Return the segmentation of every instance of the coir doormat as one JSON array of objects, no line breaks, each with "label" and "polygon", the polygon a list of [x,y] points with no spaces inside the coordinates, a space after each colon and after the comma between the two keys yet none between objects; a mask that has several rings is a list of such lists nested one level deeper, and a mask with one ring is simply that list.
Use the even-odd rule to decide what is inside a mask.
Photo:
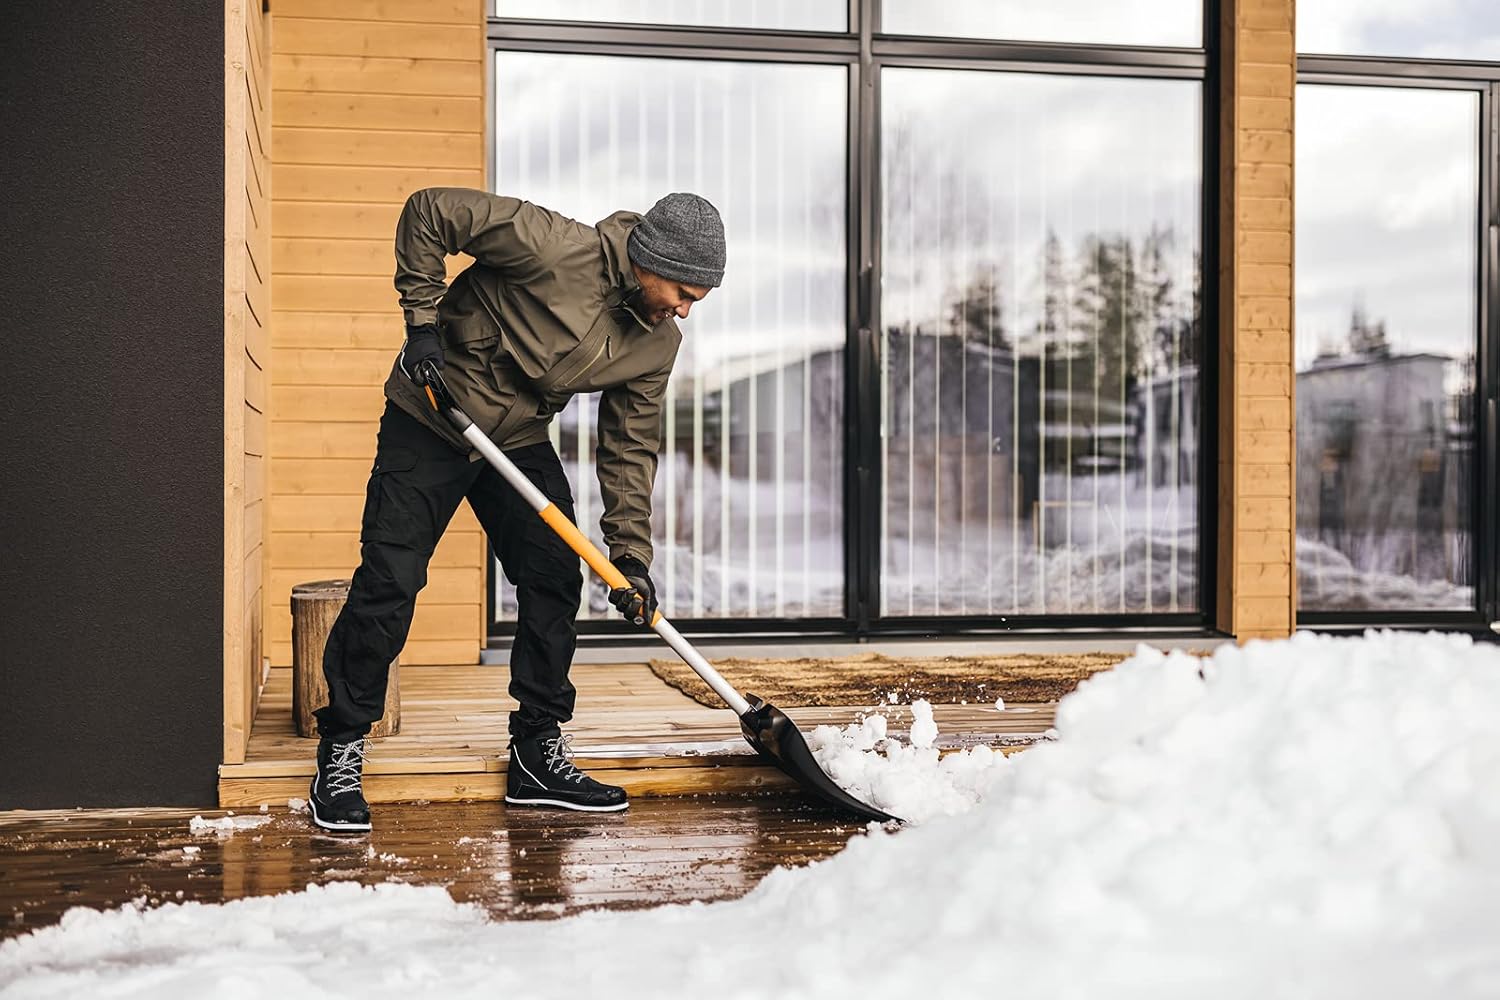
[{"label": "coir doormat", "polygon": [[[961,657],[895,658],[873,653],[849,658],[808,658],[773,660],[731,658],[711,661],[716,669],[741,692],[750,692],[780,707],[872,706],[891,702],[908,703],[920,697],[934,703],[981,703],[1003,698],[1009,703],[1057,701],[1094,673],[1110,669],[1128,657],[1126,653],[1018,654]],[[681,660],[650,660],[650,668],[662,680],[707,707],[722,707],[722,700]]]}]

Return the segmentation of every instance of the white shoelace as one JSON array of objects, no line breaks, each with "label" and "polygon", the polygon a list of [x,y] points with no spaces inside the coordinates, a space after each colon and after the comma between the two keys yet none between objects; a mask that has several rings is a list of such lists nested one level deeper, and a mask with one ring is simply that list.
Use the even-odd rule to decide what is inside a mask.
[{"label": "white shoelace", "polygon": [[328,773],[327,788],[332,795],[361,791],[361,779],[365,748],[365,740],[358,740],[348,743],[334,743]]},{"label": "white shoelace", "polygon": [[571,735],[563,735],[543,742],[547,750],[547,765],[550,772],[559,777],[580,784],[585,776],[572,762]]}]

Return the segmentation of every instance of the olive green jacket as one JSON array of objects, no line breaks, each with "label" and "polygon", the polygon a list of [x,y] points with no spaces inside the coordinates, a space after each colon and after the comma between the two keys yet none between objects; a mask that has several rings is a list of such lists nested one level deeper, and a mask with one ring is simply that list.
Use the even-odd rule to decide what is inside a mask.
[{"label": "olive green jacket", "polygon": [[[549,422],[573,394],[600,391],[595,460],[604,508],[600,523],[612,559],[632,555],[651,565],[651,496],[662,438],[662,403],[682,336],[673,318],[652,327],[637,311],[639,285],[626,254],[626,238],[641,216],[619,211],[591,227],[523,200],[460,188],[429,188],[414,193],[405,204],[395,234],[396,285],[408,325],[441,324],[446,381],[459,406],[503,449],[545,441]],[[396,363],[386,383],[385,396],[459,448],[468,447]],[[476,261],[447,285],[445,255],[469,253]]]}]

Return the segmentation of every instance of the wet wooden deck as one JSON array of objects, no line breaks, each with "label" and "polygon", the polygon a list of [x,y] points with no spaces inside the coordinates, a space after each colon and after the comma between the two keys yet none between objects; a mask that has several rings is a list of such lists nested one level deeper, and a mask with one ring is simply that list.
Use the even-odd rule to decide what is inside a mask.
[{"label": "wet wooden deck", "polygon": [[[280,808],[265,814],[263,824],[225,836],[189,829],[194,812],[161,810],[0,813],[0,939],[52,924],[71,906],[111,908],[142,898],[150,905],[181,901],[215,902],[302,889],[308,884],[352,879],[367,884],[389,881],[446,886],[455,900],[476,902],[498,919],[549,918],[595,908],[636,908],[666,903],[733,898],[745,893],[774,867],[802,865],[837,853],[861,827],[825,810],[776,798],[688,797],[637,801],[623,814],[577,814],[476,802],[387,805],[376,811],[373,833],[331,836],[315,829],[305,815]],[[260,823],[260,812],[239,813]]]},{"label": "wet wooden deck", "polygon": [[[738,720],[730,710],[704,707],[659,680],[644,663],[576,664],[571,676],[579,692],[575,719],[568,725],[581,766],[601,780],[625,786],[634,798],[704,794],[742,794],[776,790],[795,795],[788,779],[754,755],[739,733]],[[499,800],[504,796],[508,714],[514,705],[505,692],[509,672],[500,665],[402,667],[402,733],[371,743],[364,790],[372,802]],[[306,796],[316,741],[297,737],[292,723],[290,670],[272,670],[254,725],[245,763],[221,765],[219,787],[221,807],[285,806],[289,798]],[[948,748],[983,743],[1008,751],[1032,744],[1052,725],[1054,705],[1011,705],[1002,713],[987,705],[934,705],[934,715]],[[871,705],[835,708],[793,708],[786,711],[806,732],[819,723],[848,724]],[[902,706],[889,706],[892,732],[903,732],[911,716]]]}]

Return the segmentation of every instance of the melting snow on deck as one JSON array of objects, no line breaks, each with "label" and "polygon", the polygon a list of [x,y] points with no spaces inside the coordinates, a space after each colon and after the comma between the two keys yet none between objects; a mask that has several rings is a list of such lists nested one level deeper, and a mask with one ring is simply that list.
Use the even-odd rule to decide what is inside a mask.
[{"label": "melting snow on deck", "polygon": [[894,833],[871,827],[837,857],[802,870],[777,870],[743,900],[541,922],[494,922],[435,887],[333,885],[220,905],[170,904],[152,910],[70,911],[61,924],[0,945],[0,997],[505,997],[828,997],[942,995],[1081,997],[1492,997],[1500,995],[1500,649],[1451,636],[1378,634],[1355,640],[1311,636],[1221,649],[1209,660],[1143,649],[1115,670],[1091,679],[1060,705],[1054,740],[1007,759],[983,750],[938,760],[927,731],[880,757],[880,722],[819,734],[825,764],[848,785],[927,821]]}]

